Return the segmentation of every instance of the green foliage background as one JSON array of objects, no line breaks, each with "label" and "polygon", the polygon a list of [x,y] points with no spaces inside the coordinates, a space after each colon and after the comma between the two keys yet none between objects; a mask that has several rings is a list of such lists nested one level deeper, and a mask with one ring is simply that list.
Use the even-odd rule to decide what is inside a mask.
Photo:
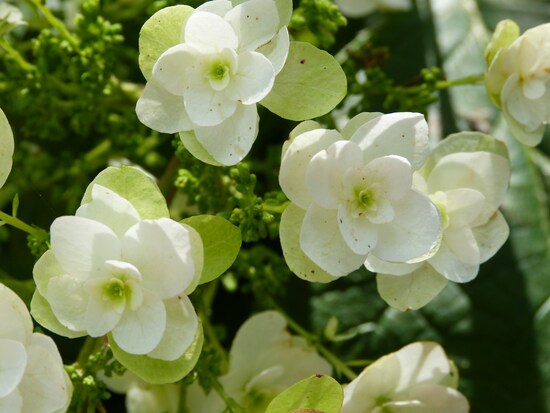
[{"label": "green foliage background", "polygon": [[[178,1],[83,0],[77,19],[69,12],[54,12],[59,19],[67,21],[68,33],[52,26],[34,0],[9,0],[24,10],[29,23],[0,39],[0,103],[14,130],[16,145],[13,171],[0,195],[0,209],[8,212],[17,193],[19,198],[18,217],[46,229],[57,215],[73,214],[88,184],[109,162],[126,160],[140,165],[159,178],[159,186],[170,203],[173,216],[181,219],[197,213],[219,213],[241,229],[244,243],[237,261],[215,286],[200,289],[196,305],[202,316],[211,317],[213,330],[226,348],[239,325],[254,311],[279,305],[345,361],[372,360],[420,338],[439,341],[458,365],[461,375],[461,389],[471,402],[473,413],[550,412],[550,233],[548,197],[550,181],[550,137],[537,149],[524,148],[514,141],[485,95],[483,85],[447,88],[445,80],[484,72],[483,48],[498,20],[511,17],[524,29],[550,21],[550,2],[539,0],[417,0],[409,13],[375,14],[340,27],[344,20],[330,9],[330,0],[298,0],[290,31],[296,40],[311,41],[335,55],[348,74],[348,90],[359,97],[355,102],[341,105],[340,110],[352,114],[362,111],[417,111],[429,113],[433,132],[439,126],[442,136],[461,130],[490,130],[509,145],[513,171],[509,195],[503,210],[511,228],[511,238],[494,258],[483,265],[477,279],[463,286],[450,283],[434,301],[419,311],[404,313],[391,309],[378,296],[373,275],[363,270],[328,285],[311,285],[294,277],[285,266],[277,239],[277,223],[286,201],[276,184],[281,145],[296,122],[285,121],[260,108],[260,134],[252,152],[243,164],[230,168],[211,167],[194,160],[173,136],[159,134],[139,124],[133,109],[144,82],[138,67],[138,35],[140,27],[153,12]],[[32,289],[31,276],[34,259],[45,248],[45,239],[26,239],[22,233],[0,226],[0,280],[16,290],[28,302]],[[67,363],[74,362],[82,342],[56,338]],[[363,70],[368,81],[358,83],[355,72]],[[332,127],[335,120],[327,115],[319,120]],[[216,359],[208,349],[203,364]],[[201,4],[199,0],[186,2],[193,7]],[[59,4],[70,6],[76,2],[67,0]]]}]

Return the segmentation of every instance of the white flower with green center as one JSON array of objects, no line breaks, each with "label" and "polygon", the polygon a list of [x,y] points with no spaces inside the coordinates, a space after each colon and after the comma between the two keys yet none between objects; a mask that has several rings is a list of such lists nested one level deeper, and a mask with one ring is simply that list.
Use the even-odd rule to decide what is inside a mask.
[{"label": "white flower with green center", "polygon": [[[243,159],[249,151],[257,135],[259,119],[256,106],[272,89],[276,75],[283,66],[289,49],[289,39],[286,27],[281,27],[277,6],[273,0],[248,0],[234,6],[228,0],[217,0],[206,3],[189,16],[183,28],[181,42],[165,51],[154,65],[151,78],[148,82],[136,108],[139,119],[146,125],[160,132],[173,133],[188,131],[192,133],[202,148],[219,164],[232,165]],[[182,133],[182,139],[187,148],[193,152],[193,145],[187,145],[188,134]]]},{"label": "white flower with green center", "polygon": [[[495,153],[480,151],[451,153],[440,158],[429,172],[415,176],[415,183],[438,206],[442,219],[442,239],[439,248],[435,254],[424,262],[411,264],[400,264],[385,262],[374,257],[368,257],[366,265],[369,270],[378,273],[378,288],[383,298],[392,305],[403,310],[420,308],[436,296],[449,281],[461,283],[468,282],[476,277],[481,263],[485,262],[497,252],[507,239],[509,231],[506,221],[498,209],[505,197],[510,176],[510,165],[507,159]],[[458,134],[446,139],[447,143],[458,142],[462,137]],[[417,285],[415,293],[411,293],[411,286]]]},{"label": "white flower with green center", "polygon": [[343,15],[353,18],[363,17],[377,10],[384,11],[406,11],[410,9],[412,5],[410,0],[335,0]]},{"label": "white flower with green center", "polygon": [[468,413],[469,405],[465,397],[456,390],[458,383],[458,376],[455,366],[447,357],[444,351],[438,344],[430,342],[417,342],[406,346],[396,352],[385,356],[370,365],[354,380],[344,388],[344,400],[341,413]]},{"label": "white flower with green center", "polygon": [[[267,311],[253,316],[241,326],[233,342],[229,355],[229,365],[228,372],[219,378],[226,394],[235,400],[248,413],[264,413],[268,405],[274,397],[293,384],[314,374],[330,375],[332,371],[330,364],[317,354],[315,350],[309,346],[303,337],[290,335],[286,329],[286,322],[283,316],[274,311]],[[225,411],[225,404],[218,394],[212,390],[207,396],[197,382],[187,390],[187,405],[190,412],[221,413]]]},{"label": "white flower with green center", "polygon": [[118,346],[127,353],[169,361],[178,359],[192,343],[198,328],[198,319],[185,291],[196,284],[196,267],[194,263],[194,251],[191,246],[192,228],[166,218],[142,220],[136,208],[127,200],[103,186],[96,184],[91,189],[91,202],[82,205],[74,215],[57,218],[51,226],[51,248],[37,262],[33,272],[37,287],[37,294],[46,300],[59,323],[77,336],[87,334],[93,337],[100,337],[110,333]]},{"label": "white flower with green center", "polygon": [[13,134],[8,121],[3,111],[0,108],[0,188],[3,186],[11,170],[12,166],[12,159],[14,151],[14,141]]},{"label": "white flower with green center", "polygon": [[550,120],[550,23],[538,26],[527,31],[519,37],[519,29],[516,24],[510,21],[503,21],[497,28],[494,39],[487,49],[486,54],[489,61],[489,67],[486,76],[486,84],[489,95],[495,104],[502,110],[506,120],[514,136],[524,144],[532,146],[539,144],[544,134],[545,126]]},{"label": "white flower with green center", "polygon": [[[422,260],[434,253],[440,241],[440,220],[437,207],[427,197],[413,188],[413,172],[422,165],[428,154],[427,125],[422,115],[411,113],[395,113],[386,115],[374,114],[362,114],[350,121],[341,134],[335,130],[316,129],[307,131],[296,136],[284,147],[279,179],[281,187],[290,200],[305,212],[299,235],[299,244],[305,255],[323,270],[335,277],[343,276],[359,268],[370,255],[386,261],[405,262]],[[281,227],[288,225],[283,214]]]},{"label": "white flower with green center", "polygon": [[10,4],[6,3],[2,3],[0,6],[0,35],[3,35],[14,29],[15,27],[24,25],[28,24],[23,20],[23,15],[20,9]]},{"label": "white flower with green center", "polygon": [[0,283],[0,412],[13,413],[61,413],[66,411],[70,403],[72,391],[72,384],[64,369],[62,360],[56,345],[50,337],[37,333],[33,333],[33,324],[27,308],[21,299],[12,291]]}]

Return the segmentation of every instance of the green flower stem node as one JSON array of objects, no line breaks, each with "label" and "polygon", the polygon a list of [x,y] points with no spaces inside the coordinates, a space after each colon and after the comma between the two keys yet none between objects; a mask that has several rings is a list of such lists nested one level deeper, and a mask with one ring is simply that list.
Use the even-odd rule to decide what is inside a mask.
[{"label": "green flower stem node", "polygon": [[331,377],[323,375],[315,375],[299,382],[287,389],[276,397],[272,401],[267,408],[266,413],[336,413],[340,412],[343,401],[343,390],[340,384]]}]

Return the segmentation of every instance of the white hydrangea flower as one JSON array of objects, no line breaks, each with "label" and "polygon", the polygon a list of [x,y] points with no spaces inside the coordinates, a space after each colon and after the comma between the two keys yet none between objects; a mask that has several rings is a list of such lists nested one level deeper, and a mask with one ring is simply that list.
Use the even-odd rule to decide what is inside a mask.
[{"label": "white hydrangea flower", "polygon": [[155,385],[147,383],[128,370],[126,370],[122,376],[117,376],[107,377],[103,374],[98,374],[99,377],[107,386],[113,392],[126,395],[125,401],[126,413],[178,413],[180,400],[181,386],[175,383],[171,384],[167,384]]},{"label": "white hydrangea flower", "polygon": [[61,413],[67,411],[70,402],[72,391],[72,384],[64,369],[62,360],[56,345],[50,337],[37,333],[33,333],[33,323],[25,304],[15,293],[0,283],[0,411],[8,413]]},{"label": "white hydrangea flower", "polygon": [[375,10],[386,11],[406,11],[410,9],[412,5],[410,0],[335,0],[343,15],[353,18],[363,17],[374,12]]},{"label": "white hydrangea flower", "polygon": [[[442,239],[438,251],[423,263],[407,264],[388,263],[371,256],[368,256],[366,265],[369,270],[379,273],[378,283],[391,282],[395,288],[407,286],[415,276],[433,280],[433,295],[425,295],[428,302],[444,287],[447,280],[460,283],[469,282],[477,276],[480,264],[492,257],[506,241],[509,233],[508,225],[498,209],[505,197],[510,176],[510,166],[508,160],[494,153],[479,151],[477,152],[457,152],[442,157],[427,176],[423,178],[419,173],[415,178],[416,186],[430,196],[439,209],[442,217]],[[419,307],[427,303],[422,300],[418,300]],[[388,280],[388,276],[397,276],[398,279]]]},{"label": "white hydrangea flower", "polygon": [[400,413],[467,413],[469,409],[468,401],[461,393],[456,390],[458,383],[458,376],[455,366],[447,357],[444,351],[438,344],[431,342],[417,342],[408,345],[396,352],[385,356],[370,365],[354,380],[344,388],[344,400],[341,413],[381,413],[385,412]]},{"label": "white hydrangea flower", "polygon": [[528,30],[509,45],[498,50],[490,63],[486,78],[486,83],[488,92],[493,101],[500,107],[513,134],[522,143],[531,146],[539,145],[544,133],[545,126],[550,120],[550,22]]},{"label": "white hydrangea flower", "polygon": [[3,186],[11,170],[12,166],[12,159],[14,151],[14,141],[13,134],[8,121],[3,111],[0,108],[0,188]]},{"label": "white hydrangea flower", "polygon": [[[286,322],[283,316],[274,311],[266,311],[253,316],[241,326],[233,342],[229,355],[229,365],[228,372],[219,378],[226,394],[235,400],[248,413],[264,413],[266,408],[274,397],[293,384],[314,374],[330,375],[332,371],[331,365],[309,346],[303,337],[290,335],[286,329]],[[221,413],[225,411],[225,404],[218,394],[212,390],[207,396],[197,382],[188,388],[187,399],[188,411],[207,413]]]},{"label": "white hydrangea flower", "polygon": [[120,348],[128,353],[169,361],[178,359],[192,343],[198,328],[198,320],[193,307],[185,292],[195,280],[196,272],[190,238],[190,228],[167,218],[142,220],[138,212],[129,201],[101,185],[95,184],[91,190],[92,201],[81,206],[74,215],[57,218],[51,225],[51,248],[37,262],[33,271],[38,293],[46,299],[58,321],[64,326],[77,334],[101,337],[109,333]]},{"label": "white hydrangea flower", "polygon": [[[282,27],[275,2],[271,0],[249,0],[231,3],[227,0],[217,0],[204,3],[187,20],[182,31],[181,43],[166,50],[155,63],[152,74],[136,107],[137,114],[142,123],[160,132],[171,133],[190,131],[198,142],[215,161],[224,165],[233,165],[243,159],[249,151],[257,135],[259,119],[256,106],[272,89],[276,74],[282,69],[288,53],[289,39],[286,27]],[[189,134],[181,133],[182,141],[186,144]],[[193,151],[193,145],[186,145],[189,150]]]},{"label": "white hydrangea flower", "polygon": [[336,277],[346,275],[360,267],[370,255],[386,261],[401,262],[420,261],[434,253],[440,241],[440,218],[437,208],[428,198],[413,188],[413,172],[423,164],[429,152],[427,125],[422,114],[410,113],[383,114],[361,114],[349,121],[341,134],[335,130],[315,129],[301,133],[284,146],[279,179],[281,187],[289,199],[299,208],[306,210],[300,232],[300,247],[308,258],[325,271]]}]

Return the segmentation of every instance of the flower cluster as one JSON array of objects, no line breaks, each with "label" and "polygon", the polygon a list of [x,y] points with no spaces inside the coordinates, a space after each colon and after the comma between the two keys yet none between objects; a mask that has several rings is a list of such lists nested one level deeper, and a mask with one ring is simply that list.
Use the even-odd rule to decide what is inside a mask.
[{"label": "flower cluster", "polygon": [[447,357],[443,349],[435,343],[429,342],[417,342],[406,346],[396,352],[385,356],[370,365],[354,380],[344,388],[344,401],[341,413],[415,412],[427,412],[468,413],[469,405],[465,397],[456,390],[458,382],[458,376],[455,366]]},{"label": "flower cluster", "polygon": [[70,401],[73,387],[70,380],[64,369],[60,354],[54,342],[50,337],[37,333],[33,333],[33,324],[27,308],[21,299],[12,291],[0,283],[0,411],[12,413],[34,412],[39,413],[61,413],[67,411]]},{"label": "flower cluster", "polygon": [[[363,113],[351,120],[341,133],[334,130],[314,129],[301,132],[306,125],[302,124],[284,147],[279,178],[282,189],[295,206],[306,211],[300,226],[299,246],[306,256],[327,273],[335,277],[343,276],[361,267],[369,256],[391,262],[414,262],[422,260],[434,254],[440,242],[440,216],[437,208],[428,197],[413,187],[413,174],[424,162],[429,154],[427,125],[422,115],[413,113],[375,114]],[[284,214],[281,221],[281,231],[289,223]],[[283,241],[283,251],[288,249]]]},{"label": "flower cluster", "polygon": [[486,77],[486,84],[488,93],[493,102],[501,109],[513,135],[522,143],[531,146],[539,144],[544,134],[545,126],[550,120],[550,23],[538,26],[529,30],[519,37],[519,29],[514,22],[507,20],[500,23],[486,51],[486,56],[489,66]]},{"label": "flower cluster", "polygon": [[276,76],[283,67],[289,48],[289,38],[287,29],[279,14],[275,0],[249,0],[233,4],[227,0],[214,0],[206,3],[196,9],[186,20],[181,31],[181,42],[162,53],[154,65],[151,76],[137,105],[136,112],[141,122],[155,130],[168,133],[181,133],[182,140],[188,149],[193,152],[197,142],[212,158],[209,162],[232,166],[243,159],[249,151],[258,133],[259,119],[256,106],[271,90]]},{"label": "flower cluster", "polygon": [[196,277],[201,275],[194,256],[202,253],[202,245],[192,245],[193,229],[168,218],[143,219],[134,205],[113,191],[98,184],[92,184],[90,202],[84,203],[74,215],[57,218],[51,226],[51,249],[44,254],[35,265],[33,273],[37,288],[33,302],[33,316],[40,312],[35,305],[45,299],[60,326],[46,320],[45,327],[64,335],[84,336],[100,337],[110,333],[113,341],[125,352],[168,361],[178,359],[192,343],[198,328],[198,320],[193,307],[186,294],[197,284]]},{"label": "flower cluster", "polygon": [[[240,328],[233,342],[229,355],[229,370],[219,380],[228,396],[232,398],[249,413],[263,413],[272,399],[284,390],[302,379],[314,374],[330,375],[332,371],[330,364],[317,354],[315,350],[309,346],[303,337],[289,335],[287,331],[285,318],[275,311],[267,311],[255,315],[246,321]],[[206,395],[198,383],[194,383],[187,391],[187,404],[190,412],[221,413],[225,411],[225,403],[217,393],[213,391]]]}]

